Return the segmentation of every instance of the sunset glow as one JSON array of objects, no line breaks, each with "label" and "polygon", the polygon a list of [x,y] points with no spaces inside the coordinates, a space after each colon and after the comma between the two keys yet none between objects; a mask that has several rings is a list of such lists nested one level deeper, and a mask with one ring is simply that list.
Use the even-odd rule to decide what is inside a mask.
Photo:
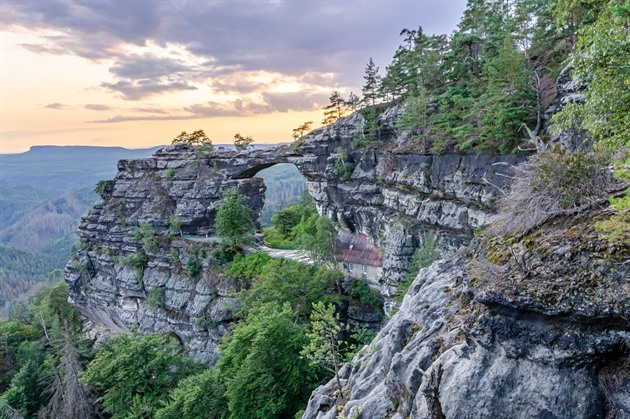
[{"label": "sunset glow", "polygon": [[400,41],[398,34],[403,27],[423,26],[427,32],[446,33],[452,31],[466,2],[358,1],[305,2],[292,1],[186,2],[113,1],[109,2],[45,1],[2,1],[1,7],[0,108],[0,153],[24,152],[34,145],[116,145],[133,148],[167,144],[181,130],[204,129],[215,143],[231,143],[235,132],[253,136],[257,143],[290,142],[292,129],[307,120],[313,120],[317,128],[331,91],[337,89],[346,97],[351,92],[360,93],[364,65],[372,55],[383,72]]}]

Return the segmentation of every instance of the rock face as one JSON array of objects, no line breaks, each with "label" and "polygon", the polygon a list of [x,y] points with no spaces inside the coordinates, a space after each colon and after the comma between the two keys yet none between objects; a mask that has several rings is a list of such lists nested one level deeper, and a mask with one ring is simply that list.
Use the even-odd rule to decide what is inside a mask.
[{"label": "rock face", "polygon": [[[212,150],[181,145],[159,149],[152,158],[120,161],[115,179],[102,185],[102,198],[81,224],[79,232],[83,245],[66,269],[66,280],[70,286],[72,303],[93,323],[94,329],[116,334],[136,326],[143,332],[173,332],[198,358],[213,361],[218,357],[217,345],[232,318],[234,285],[212,267],[219,264],[216,246],[202,238],[214,235],[214,218],[223,190],[236,188],[247,197],[254,219],[258,218],[264,202],[265,187],[262,180],[254,177],[260,170],[279,163],[294,163],[307,180],[309,191],[316,201],[319,211],[353,231],[366,234],[385,251],[384,271],[379,290],[386,300],[386,313],[392,310],[391,296],[398,292],[397,286],[415,249],[422,247],[427,234],[433,234],[443,255],[450,254],[470,242],[475,230],[486,225],[493,214],[495,200],[508,179],[509,167],[520,159],[512,155],[503,156],[449,154],[436,156],[411,150],[405,136],[394,128],[402,110],[395,106],[380,115],[381,135],[379,148],[353,148],[352,142],[364,130],[365,120],[359,112],[308,135],[299,146],[247,151]],[[156,245],[147,247],[146,238],[135,233],[138,227],[145,224]],[[372,314],[359,314],[351,310],[357,323],[375,323]],[[179,219],[182,236],[168,231],[174,215]],[[345,176],[339,174],[340,163],[350,168]]]},{"label": "rock face", "polygon": [[[408,138],[409,134],[397,131],[396,123],[402,112],[401,107],[393,107],[379,115],[381,135],[379,148],[353,148],[352,144],[364,127],[365,121],[359,112],[339,120],[333,125],[311,133],[298,149],[302,156],[294,162],[308,181],[309,191],[317,203],[319,211],[353,231],[368,235],[384,252],[381,292],[386,298],[386,312],[392,311],[390,297],[397,292],[396,285],[407,272],[407,266],[415,250],[422,247],[428,234],[435,236],[441,255],[446,257],[470,243],[475,231],[488,225],[495,211],[495,202],[509,182],[510,168],[526,156],[478,154],[449,154],[435,155],[423,152],[421,146]],[[341,163],[350,164],[353,169],[350,177],[341,177],[338,168]]]},{"label": "rock face", "polygon": [[[231,179],[229,174],[240,174],[238,153],[226,153],[224,159],[213,159],[214,153],[197,151],[188,146],[175,146],[158,151],[150,159],[119,161],[117,177],[103,187],[102,198],[82,222],[79,233],[84,246],[66,268],[66,280],[70,286],[70,298],[80,312],[92,322],[96,330],[104,330],[108,333],[118,333],[136,326],[143,332],[173,332],[200,359],[215,361],[218,355],[218,343],[232,318],[235,301],[232,295],[235,286],[217,271],[211,269],[217,262],[212,243],[181,238],[176,230],[169,238],[168,230],[172,215],[179,216],[182,234],[203,237],[214,233],[214,218],[223,190],[236,188],[249,198],[248,204],[257,218],[263,205],[265,186],[260,178]],[[149,247],[134,231],[143,223],[149,224],[155,245]],[[160,304],[150,302],[150,294]]]},{"label": "rock face", "polygon": [[573,218],[556,218],[522,238],[479,237],[468,250],[421,271],[406,296],[399,311],[380,332],[341,372],[343,391],[339,393],[334,380],[313,392],[304,418],[336,418],[338,413],[357,418],[579,418],[630,417],[630,323],[630,249],[627,245],[613,246],[594,229],[594,222],[603,216],[599,209]]}]

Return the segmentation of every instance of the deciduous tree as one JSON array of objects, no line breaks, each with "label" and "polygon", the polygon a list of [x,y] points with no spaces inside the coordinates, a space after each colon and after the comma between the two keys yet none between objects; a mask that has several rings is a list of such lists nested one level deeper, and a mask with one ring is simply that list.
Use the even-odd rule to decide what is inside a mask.
[{"label": "deciduous tree", "polygon": [[205,144],[208,145],[212,145],[212,142],[207,136],[203,130],[196,130],[189,134],[185,131],[181,131],[183,132],[177,136],[172,140],[172,144],[185,143],[190,143],[191,145],[200,146]]},{"label": "deciduous tree", "polygon": [[215,226],[216,234],[232,247],[241,247],[251,241],[255,232],[255,228],[251,216],[251,211],[244,203],[247,198],[235,189],[231,189],[224,192],[222,201],[218,208],[216,213]]}]

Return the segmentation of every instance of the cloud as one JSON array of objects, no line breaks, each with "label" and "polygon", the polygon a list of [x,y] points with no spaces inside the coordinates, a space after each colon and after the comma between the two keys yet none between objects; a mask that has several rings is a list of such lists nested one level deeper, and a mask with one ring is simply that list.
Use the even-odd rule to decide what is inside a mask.
[{"label": "cloud", "polygon": [[184,63],[175,59],[158,57],[147,54],[142,55],[132,54],[122,58],[110,68],[110,72],[122,78],[131,79],[152,79],[193,70]]},{"label": "cloud", "polygon": [[167,110],[133,109],[137,111],[153,111],[151,115],[117,115],[111,118],[89,121],[88,122],[102,124],[143,121],[157,121],[180,120],[201,119],[218,117],[249,116],[264,114],[275,112],[306,111],[322,108],[328,102],[328,95],[323,93],[296,92],[280,93],[262,93],[262,101],[237,99],[223,103],[213,101],[189,106],[184,109],[185,114],[178,113],[170,114]]},{"label": "cloud", "polygon": [[43,107],[50,109],[59,110],[66,109],[68,106],[64,104],[60,103],[52,103],[47,105],[46,105]]},{"label": "cloud", "polygon": [[[72,54],[98,61],[115,61],[109,70],[127,84],[111,83],[109,87],[124,94],[127,99],[140,98],[181,88],[186,89],[204,78],[239,71],[268,71],[297,77],[307,74],[333,74],[320,82],[355,88],[361,85],[363,67],[371,55],[382,69],[390,60],[400,40],[398,34],[402,28],[423,25],[426,33],[448,33],[454,28],[466,1],[345,1],[341,2],[319,1],[112,1],[54,0],[40,1],[6,0],[3,4],[3,27],[19,26],[33,32],[55,30],[59,35],[44,37],[41,45],[29,44],[23,46],[34,52],[54,54]],[[150,43],[164,48],[174,44],[195,58],[194,63],[176,58],[157,57],[141,53],[124,53],[124,48],[134,45],[139,52]],[[217,84],[217,89],[230,89],[237,92],[250,90],[249,85],[237,83],[233,85]],[[153,79],[152,88],[129,85],[133,81]],[[168,83],[164,78],[175,79],[175,83]]]},{"label": "cloud", "polygon": [[122,80],[115,83],[102,83],[101,86],[107,89],[121,93],[126,100],[139,100],[153,95],[177,91],[194,90],[198,88],[185,82],[178,81],[170,82],[165,82],[148,79],[141,79],[143,80],[131,81],[124,81]]},{"label": "cloud", "polygon": [[166,114],[168,113],[166,110],[154,108],[133,108],[133,111],[137,112],[146,113],[162,114]]},{"label": "cloud", "polygon": [[278,112],[299,111],[308,111],[321,108],[327,104],[330,95],[323,93],[316,93],[294,92],[286,93],[264,92],[262,95],[263,99],[270,109]]},{"label": "cloud", "polygon": [[180,120],[195,119],[199,119],[199,116],[189,115],[147,115],[141,116],[117,115],[107,119],[88,121],[86,122],[93,123],[119,123],[124,122],[147,121],[157,121]]},{"label": "cloud", "polygon": [[85,109],[97,111],[104,111],[113,109],[110,106],[101,104],[88,104],[84,105],[84,107]]}]

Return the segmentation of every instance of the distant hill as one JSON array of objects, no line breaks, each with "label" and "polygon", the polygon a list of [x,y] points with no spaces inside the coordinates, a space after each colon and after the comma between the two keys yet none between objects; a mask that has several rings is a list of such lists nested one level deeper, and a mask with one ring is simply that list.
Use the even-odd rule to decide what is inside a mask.
[{"label": "distant hill", "polygon": [[27,296],[41,286],[51,281],[47,276],[51,271],[63,268],[67,262],[72,244],[77,242],[76,232],[80,219],[99,197],[92,190],[99,180],[112,178],[117,174],[117,160],[149,157],[160,147],[132,150],[118,147],[60,146],[37,146],[22,154],[0,154],[0,317],[6,316],[9,305]]},{"label": "distant hill", "polygon": [[34,146],[27,152],[19,154],[0,154],[0,231],[19,220],[25,213],[48,200],[59,197],[62,193],[93,187],[99,180],[113,178],[116,172],[118,160],[148,157],[156,150],[163,146],[136,150],[117,147],[62,146]]},{"label": "distant hill", "polygon": [[[39,285],[48,282],[49,274],[54,270],[58,268],[58,264],[54,257],[49,255],[12,246],[0,244],[0,318],[5,317],[11,304],[15,302],[27,294]],[[54,280],[59,281],[59,275],[53,274]]]}]

